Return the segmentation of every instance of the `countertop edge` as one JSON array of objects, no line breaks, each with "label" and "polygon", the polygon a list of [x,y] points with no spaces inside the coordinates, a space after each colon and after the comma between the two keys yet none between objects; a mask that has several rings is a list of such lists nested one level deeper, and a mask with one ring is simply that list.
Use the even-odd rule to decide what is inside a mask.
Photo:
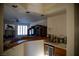
[{"label": "countertop edge", "polygon": [[[13,43],[14,45],[8,48],[5,50],[4,51],[4,52],[12,48],[17,46],[26,42],[33,41],[37,41],[35,40],[26,40],[26,41],[19,43],[15,42]],[[45,40],[43,39],[36,39],[39,40]],[[24,38],[24,40],[25,40],[25,39]],[[16,44],[14,44],[14,43],[15,43]]]},{"label": "countertop edge", "polygon": [[59,42],[58,44],[48,42],[44,42],[44,44],[46,44],[56,47],[66,50],[66,44],[61,44],[64,46],[62,47]]}]

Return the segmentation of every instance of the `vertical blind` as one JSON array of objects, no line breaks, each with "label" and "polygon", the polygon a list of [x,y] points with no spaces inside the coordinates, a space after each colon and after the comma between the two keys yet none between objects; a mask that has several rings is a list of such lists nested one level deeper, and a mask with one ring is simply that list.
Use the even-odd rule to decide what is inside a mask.
[{"label": "vertical blind", "polygon": [[18,25],[17,30],[17,34],[20,35],[27,35],[27,25]]}]

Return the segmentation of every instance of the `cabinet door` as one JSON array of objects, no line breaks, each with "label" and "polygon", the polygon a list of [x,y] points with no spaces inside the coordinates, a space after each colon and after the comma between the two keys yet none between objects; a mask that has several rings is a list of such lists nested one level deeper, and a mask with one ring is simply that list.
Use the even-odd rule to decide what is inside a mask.
[{"label": "cabinet door", "polygon": [[55,47],[54,48],[54,56],[66,56],[66,50],[64,49],[59,48]]},{"label": "cabinet door", "polygon": [[25,43],[25,56],[44,56],[44,41],[42,40],[37,40],[35,41],[30,41]]},{"label": "cabinet door", "polygon": [[23,56],[24,54],[24,44],[19,44],[21,45],[17,45],[17,46],[10,49],[4,52],[3,55],[8,56]]}]

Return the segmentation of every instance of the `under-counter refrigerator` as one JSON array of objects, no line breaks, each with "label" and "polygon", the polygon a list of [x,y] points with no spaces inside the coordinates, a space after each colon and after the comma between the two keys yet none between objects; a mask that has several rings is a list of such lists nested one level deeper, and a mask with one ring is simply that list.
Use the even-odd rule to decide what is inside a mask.
[{"label": "under-counter refrigerator", "polygon": [[44,44],[44,52],[45,56],[53,56],[53,46],[46,44]]}]

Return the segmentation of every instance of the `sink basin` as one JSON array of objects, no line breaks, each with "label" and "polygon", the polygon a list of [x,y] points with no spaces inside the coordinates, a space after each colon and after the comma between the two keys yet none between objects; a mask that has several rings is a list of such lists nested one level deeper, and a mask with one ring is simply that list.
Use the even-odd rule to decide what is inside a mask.
[{"label": "sink basin", "polygon": [[21,43],[27,41],[25,40],[18,40],[17,43]]}]

